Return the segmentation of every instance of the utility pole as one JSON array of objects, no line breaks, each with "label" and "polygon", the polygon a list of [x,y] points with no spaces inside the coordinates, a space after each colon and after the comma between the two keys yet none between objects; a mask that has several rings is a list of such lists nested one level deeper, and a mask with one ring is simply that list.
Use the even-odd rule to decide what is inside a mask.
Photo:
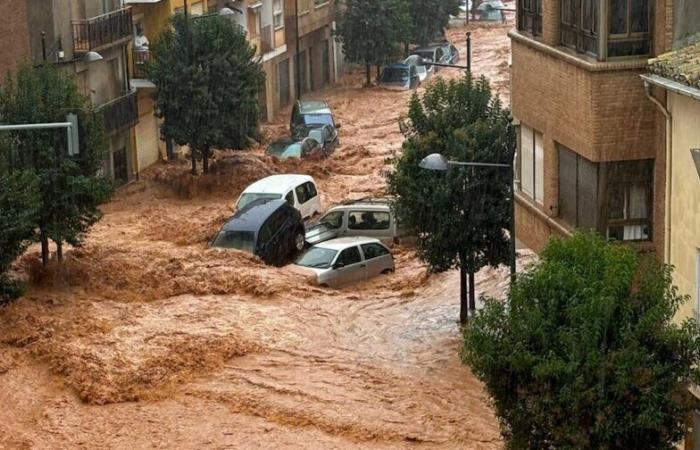
[{"label": "utility pole", "polygon": [[296,96],[297,100],[301,99],[302,94],[301,91],[301,77],[300,73],[301,67],[300,68],[299,50],[300,46],[299,27],[298,0],[294,0],[295,10],[295,39],[296,49],[295,64],[296,72],[295,70],[296,86]]}]

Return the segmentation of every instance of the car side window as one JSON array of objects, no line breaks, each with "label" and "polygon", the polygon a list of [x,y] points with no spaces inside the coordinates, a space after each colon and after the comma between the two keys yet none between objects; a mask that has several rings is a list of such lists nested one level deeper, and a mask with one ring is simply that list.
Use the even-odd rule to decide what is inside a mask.
[{"label": "car side window", "polygon": [[294,195],[293,191],[291,191],[285,196],[285,200],[290,206],[294,206]]},{"label": "car side window", "polygon": [[359,250],[357,246],[353,246],[342,251],[337,260],[338,263],[342,263],[345,266],[347,266],[361,262],[362,259]]},{"label": "car side window", "polygon": [[307,191],[304,184],[300,185],[295,188],[297,198],[299,203],[302,204],[306,203],[308,199],[307,195]]},{"label": "car side window", "polygon": [[336,211],[327,214],[320,219],[319,223],[324,223],[329,228],[334,229],[338,229],[342,227],[343,218],[344,212],[342,211]]},{"label": "car side window", "polygon": [[390,227],[390,218],[389,213],[385,212],[371,211],[352,211],[349,213],[348,228],[354,230],[388,230]]},{"label": "car side window", "polygon": [[316,188],[314,184],[310,182],[306,182],[307,199],[311,199],[317,196],[318,194]]},{"label": "car side window", "polygon": [[370,243],[368,244],[364,244],[361,246],[366,260],[372,259],[389,254],[389,252],[384,246],[374,243]]}]

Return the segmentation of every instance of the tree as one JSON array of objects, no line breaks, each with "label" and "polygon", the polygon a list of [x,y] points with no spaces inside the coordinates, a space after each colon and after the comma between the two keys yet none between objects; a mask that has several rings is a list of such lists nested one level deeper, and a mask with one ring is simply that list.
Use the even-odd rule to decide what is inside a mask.
[{"label": "tree", "polygon": [[38,217],[36,222],[37,238],[42,244],[42,260],[45,266],[49,259],[48,240],[56,241],[58,258],[62,259],[62,242],[79,245],[85,233],[100,217],[99,205],[108,199],[112,189],[112,183],[99,173],[108,151],[108,145],[100,115],[93,112],[86,98],[79,94],[75,81],[70,75],[48,64],[38,67],[25,64],[18,68],[16,75],[8,75],[0,93],[0,122],[12,124],[29,124],[66,121],[66,112],[76,112],[79,117],[80,151],[79,155],[69,156],[65,131],[57,129],[27,130],[7,132],[6,137],[0,144],[0,155],[3,165],[11,172],[19,170],[31,171],[37,177],[40,201]]},{"label": "tree", "polygon": [[171,20],[171,25],[162,32],[152,47],[152,63],[148,68],[150,77],[157,87],[155,97],[156,115],[164,120],[161,130],[162,135],[172,138],[177,144],[190,146],[193,176],[196,172],[196,161],[202,158],[204,174],[208,172],[211,148],[242,148],[250,145],[250,139],[258,136],[258,123],[260,112],[258,104],[258,97],[264,81],[264,74],[255,60],[255,49],[248,42],[242,28],[226,18],[217,16],[186,20],[184,14],[176,14]]},{"label": "tree", "polygon": [[686,389],[689,382],[698,380],[700,356],[700,329],[694,319],[677,326],[672,320],[685,300],[671,284],[671,268],[660,264],[652,257],[642,257],[631,247],[609,243],[595,234],[578,234],[569,240],[553,239],[542,253],[540,261],[518,280],[509,292],[507,302],[491,299],[471,322],[465,332],[464,360],[485,384],[492,398],[508,449],[553,448],[599,449],[672,449],[683,434],[686,415],[692,409]]},{"label": "tree", "polygon": [[494,266],[508,261],[510,253],[508,230],[511,218],[509,196],[511,185],[509,171],[502,168],[482,167],[458,167],[442,173],[419,168],[420,160],[432,153],[440,153],[450,159],[465,162],[509,163],[514,157],[515,135],[508,110],[503,109],[499,98],[492,95],[487,79],[483,78],[476,80],[468,73],[462,80],[448,83],[439,79],[427,87],[422,99],[415,93],[410,102],[408,122],[403,126],[406,138],[401,155],[392,159],[393,169],[387,176],[389,194],[394,198],[393,207],[399,221],[406,230],[418,236],[418,256],[427,263],[431,271],[439,273],[459,266],[461,274],[461,301],[460,320],[466,321],[466,275],[469,275],[469,290],[472,310],[475,302],[474,274],[486,265]]},{"label": "tree", "polygon": [[456,16],[459,14],[459,0],[407,0],[410,5],[411,33],[411,42],[423,46],[443,36],[443,29],[448,26],[450,14]]},{"label": "tree", "polygon": [[37,222],[40,202],[38,177],[30,171],[26,170],[7,172],[0,165],[0,306],[18,294],[17,286],[6,275],[6,271],[17,256],[21,254],[29,243],[34,234],[34,227]]},{"label": "tree", "polygon": [[370,66],[375,65],[379,66],[393,62],[401,53],[401,44],[408,41],[410,34],[410,17],[406,0],[343,0],[344,6],[337,24],[337,36],[342,45],[344,55],[348,62],[365,65],[366,71],[366,85],[371,86]]}]

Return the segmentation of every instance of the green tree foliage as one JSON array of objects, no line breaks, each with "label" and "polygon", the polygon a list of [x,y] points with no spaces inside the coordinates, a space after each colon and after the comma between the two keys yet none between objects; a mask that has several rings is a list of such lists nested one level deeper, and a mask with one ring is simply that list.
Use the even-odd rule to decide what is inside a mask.
[{"label": "green tree foliage", "polygon": [[442,38],[444,28],[448,26],[450,14],[456,16],[459,14],[459,0],[406,0],[410,6],[411,32],[411,42],[422,46],[434,41]]},{"label": "green tree foliage", "polygon": [[176,14],[171,21],[171,25],[162,32],[152,47],[153,62],[148,68],[150,77],[156,86],[155,103],[157,116],[165,119],[160,133],[171,138],[179,145],[187,145],[191,148],[192,170],[196,175],[196,161],[202,158],[204,173],[208,172],[208,161],[212,147],[225,148],[243,148],[249,145],[250,139],[258,136],[259,107],[258,98],[264,82],[264,75],[259,64],[254,60],[255,50],[248,42],[243,29],[226,18],[217,16],[186,20],[184,14]]},{"label": "green tree foliage", "polygon": [[99,205],[109,198],[112,188],[111,181],[98,174],[108,150],[108,145],[100,115],[92,112],[86,98],[80,95],[74,80],[70,75],[50,65],[36,67],[21,65],[15,75],[8,75],[0,93],[0,122],[12,124],[28,124],[54,122],[65,122],[67,112],[77,113],[79,118],[81,142],[80,153],[74,156],[68,156],[66,132],[62,129],[28,130],[7,132],[0,144],[0,168],[11,175],[16,171],[30,171],[37,177],[40,202],[39,212],[35,227],[38,232],[37,238],[42,242],[42,257],[45,265],[48,261],[48,238],[57,243],[60,258],[63,241],[78,246],[84,234],[100,217]]},{"label": "green tree foliage", "polygon": [[0,305],[17,295],[18,291],[16,285],[6,275],[7,270],[16,257],[22,253],[32,238],[39,214],[39,207],[40,203],[38,178],[32,171],[24,170],[5,172],[0,167]]},{"label": "green tree foliage", "polygon": [[418,255],[436,273],[456,267],[462,268],[462,320],[466,319],[464,274],[469,274],[472,308],[474,301],[473,274],[486,265],[496,266],[509,260],[509,238],[505,230],[509,228],[510,218],[509,194],[511,185],[509,169],[487,167],[457,167],[445,172],[435,172],[418,167],[421,160],[429,154],[440,153],[449,159],[466,162],[509,163],[513,158],[515,150],[515,135],[508,109],[503,109],[498,97],[492,95],[488,82],[484,77],[476,80],[468,73],[463,79],[447,83],[439,78],[427,87],[422,99],[415,93],[410,101],[409,120],[404,126],[405,139],[402,154],[391,161],[394,167],[387,177],[389,193],[395,198],[393,206],[401,226],[418,236]]},{"label": "green tree foliage", "polygon": [[568,240],[553,239],[542,253],[540,261],[518,280],[508,293],[508,302],[490,299],[465,331],[464,360],[485,384],[491,396],[509,449],[670,449],[683,435],[685,418],[691,407],[686,389],[689,382],[697,380],[700,357],[700,330],[694,319],[677,326],[672,319],[685,300],[671,284],[671,269],[650,257],[642,257],[630,247],[612,244],[593,234],[579,234]]},{"label": "green tree foliage", "polygon": [[394,62],[401,54],[401,44],[407,42],[410,37],[410,18],[407,0],[342,0],[343,7],[341,15],[338,21],[336,33],[343,46],[343,52],[347,61],[366,66],[366,85],[371,85],[370,67],[374,65],[378,66]]}]

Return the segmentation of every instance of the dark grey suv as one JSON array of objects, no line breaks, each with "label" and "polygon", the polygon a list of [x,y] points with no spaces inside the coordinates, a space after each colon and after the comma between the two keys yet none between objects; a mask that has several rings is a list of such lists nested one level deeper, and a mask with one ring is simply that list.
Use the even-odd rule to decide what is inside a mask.
[{"label": "dark grey suv", "polygon": [[259,256],[267,264],[280,266],[294,258],[304,249],[305,241],[305,232],[300,212],[290,205],[283,199],[260,199],[252,202],[240,210],[224,224],[212,243],[212,247],[227,248],[233,248]]}]

